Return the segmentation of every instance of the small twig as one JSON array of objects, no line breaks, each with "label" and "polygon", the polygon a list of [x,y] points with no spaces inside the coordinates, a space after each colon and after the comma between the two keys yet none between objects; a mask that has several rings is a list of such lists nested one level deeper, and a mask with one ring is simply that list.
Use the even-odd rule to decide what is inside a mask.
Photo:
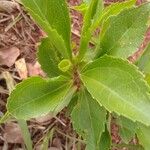
[{"label": "small twig", "polygon": [[0,23],[2,23],[11,19],[11,17],[9,15],[8,17],[0,20]]},{"label": "small twig", "polygon": [[[54,122],[46,129],[46,133],[47,135],[48,131],[52,130],[54,128],[55,122]],[[45,137],[46,136],[41,136],[43,137],[39,139],[36,143],[34,147],[36,147],[36,145],[40,145],[39,144]]]},{"label": "small twig", "polygon": [[36,41],[34,39],[28,31],[26,31],[26,33],[32,41],[35,45],[36,43]]},{"label": "small twig", "polygon": [[66,124],[59,119],[58,117],[54,116],[54,118],[64,126],[66,127]]},{"label": "small twig", "polygon": [[21,13],[19,13],[17,17],[12,21],[14,22],[12,22],[5,28],[5,32],[8,32],[16,23],[22,19]]},{"label": "small twig", "polygon": [[83,140],[82,140],[75,138],[65,134],[59,130],[57,129],[55,129],[58,133],[74,141],[76,139],[76,141],[83,143],[87,143]]},{"label": "small twig", "polygon": [[22,15],[22,16],[27,24],[28,24],[31,29],[34,30],[34,28],[32,24],[27,20],[29,20],[27,16],[26,16],[22,10],[20,10],[20,12]]},{"label": "small twig", "polygon": [[73,30],[72,29],[71,33],[76,36],[80,38],[81,36],[81,35]]},{"label": "small twig", "polygon": [[9,15],[5,13],[1,13],[0,11],[0,16],[8,17]]},{"label": "small twig", "polygon": [[76,137],[74,135],[73,139],[74,138],[73,142],[73,146],[72,150],[75,150],[76,141]]},{"label": "small twig", "polygon": [[[12,29],[16,32],[16,36],[17,35],[21,38],[22,38],[21,34],[19,32],[16,27],[12,27]],[[16,46],[16,43],[15,44]]]}]

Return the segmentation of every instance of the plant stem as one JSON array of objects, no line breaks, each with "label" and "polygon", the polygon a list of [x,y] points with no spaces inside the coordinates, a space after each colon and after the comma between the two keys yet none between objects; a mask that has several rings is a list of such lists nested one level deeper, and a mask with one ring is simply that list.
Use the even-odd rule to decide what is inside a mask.
[{"label": "plant stem", "polygon": [[[25,120],[17,120],[22,132],[22,134],[25,144],[27,148],[27,150],[32,150],[32,142],[29,130],[28,131],[28,127],[27,124]],[[7,87],[9,91],[10,94],[13,90],[15,86],[15,82],[10,73],[6,71],[4,72],[3,73],[3,77],[6,81]],[[6,113],[2,118],[0,121],[0,122],[4,121],[3,122],[10,116],[9,112],[6,112]]]},{"label": "plant stem", "polygon": [[[57,128],[56,130],[57,132],[62,135],[72,140],[74,140],[74,138],[70,136],[65,134],[59,130]],[[76,138],[76,141],[83,143],[87,143],[84,141]]]},{"label": "plant stem", "polygon": [[28,129],[27,122],[24,120],[18,120],[18,123],[21,129],[23,138],[27,148],[27,150],[32,150],[32,143],[29,130]]},{"label": "plant stem", "polygon": [[9,112],[6,112],[0,119],[0,124],[5,123],[5,122],[10,116]]}]

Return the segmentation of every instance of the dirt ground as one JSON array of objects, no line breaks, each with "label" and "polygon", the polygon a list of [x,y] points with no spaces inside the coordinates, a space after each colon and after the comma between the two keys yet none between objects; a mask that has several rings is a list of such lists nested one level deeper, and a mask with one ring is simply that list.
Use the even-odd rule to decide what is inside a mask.
[{"label": "dirt ground", "polygon": [[[34,22],[27,13],[21,5],[13,0],[0,0],[0,117],[6,112],[6,106],[7,98],[10,92],[15,85],[30,76],[40,75],[41,76],[45,76],[44,72],[42,71],[38,62],[36,58],[36,51],[39,44],[40,40],[45,34]],[[51,130],[51,139],[49,143],[49,150],[77,150],[77,147],[80,146],[84,149],[84,145],[82,140],[75,132],[72,128],[69,117],[65,109],[57,115],[57,117],[53,118],[49,115],[39,118],[28,121],[28,125],[34,145],[34,149],[40,150],[42,142]],[[12,120],[0,126],[0,150],[23,150],[25,146],[23,140],[19,126],[15,120]],[[72,41],[77,43],[78,47],[80,37],[80,33],[82,25],[82,15],[77,12],[71,9],[70,11],[72,18]],[[129,60],[134,61],[144,48],[150,40],[150,30],[148,30],[144,40],[142,44],[137,51]],[[112,139],[113,143],[121,143],[121,140],[118,134],[119,128],[116,124],[112,124]],[[67,5],[72,6],[77,5],[81,3],[81,0],[69,0]],[[106,0],[104,4],[108,5],[114,2],[116,2],[119,0]],[[142,3],[142,1],[137,1],[138,4]],[[126,148],[121,149],[126,150]]]}]

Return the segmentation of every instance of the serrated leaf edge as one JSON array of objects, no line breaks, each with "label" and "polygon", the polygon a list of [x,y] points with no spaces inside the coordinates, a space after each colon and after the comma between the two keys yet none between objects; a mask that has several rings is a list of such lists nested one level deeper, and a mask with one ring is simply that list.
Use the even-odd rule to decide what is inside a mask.
[{"label": "serrated leaf edge", "polygon": [[[41,20],[43,19],[28,7],[25,7],[27,10],[33,14],[45,24],[46,24],[48,29],[49,29],[50,32],[55,34],[57,39],[59,39],[59,42],[62,42],[63,45],[60,45],[64,47],[62,49],[66,50],[64,51],[65,55],[63,54],[61,50],[57,50],[63,55],[65,56],[63,57],[67,56],[67,58],[70,58],[71,56],[70,57],[67,49],[66,44],[62,36],[62,35],[59,34],[56,29],[52,28],[49,23],[45,20]],[[42,28],[44,28],[40,26],[42,25],[38,25]],[[34,18],[32,19],[36,21]],[[70,50],[71,52],[71,49]]]},{"label": "serrated leaf edge", "polygon": [[[64,81],[68,82],[68,83],[63,84],[61,87],[67,85],[67,84],[70,85],[70,86],[66,92],[65,96],[64,97],[66,96],[68,91],[69,91],[72,86],[72,82],[71,80],[69,84],[69,82],[69,78],[63,76],[53,77],[55,78],[44,79],[38,76],[33,76],[35,77],[30,77],[27,79],[17,84],[16,86],[11,93],[11,94],[8,99],[8,102],[10,102],[6,104],[7,112],[13,116],[15,117],[12,113],[14,112],[10,112],[8,108],[8,107],[12,102],[11,97],[12,93],[14,95],[17,91],[18,88],[19,90],[22,86],[22,84],[30,83],[27,85],[30,86],[28,85],[34,83],[30,81],[33,80],[38,79],[42,81],[40,81],[35,83],[38,83],[36,84],[44,82],[46,83],[52,81],[56,80],[54,79],[60,79],[58,78],[63,79],[58,81],[60,82]],[[55,90],[52,91],[55,92],[58,88]],[[18,109],[16,107],[16,109],[14,111]],[[44,115],[48,114],[46,113],[47,114],[42,114]],[[65,79],[67,80],[62,80]]]},{"label": "serrated leaf edge", "polygon": [[[126,10],[131,11],[129,10],[137,9],[143,6],[144,5],[150,4],[150,2],[147,2],[139,6],[135,6],[130,8],[127,8],[120,12],[119,14],[120,14],[124,11]],[[112,19],[116,17],[116,15],[114,15],[110,16],[107,20],[104,21],[106,22],[110,19]],[[129,54],[125,57],[127,58],[133,55],[136,51],[136,50],[130,54]],[[106,30],[103,34],[104,37],[105,35],[105,34],[109,29],[110,31],[111,26],[109,24],[109,28],[108,26],[107,31]],[[142,36],[141,37],[143,42],[145,36],[146,30],[145,33],[144,32]],[[105,52],[106,53],[112,50],[113,48],[116,44],[115,45],[110,48],[110,49]],[[120,41],[120,40],[124,34],[123,35],[116,41]],[[124,32],[126,33],[129,29],[129,28]],[[134,23],[131,23],[133,24],[129,27],[131,28]],[[101,35],[100,40],[100,42],[102,38],[103,38]],[[148,24],[146,24],[146,25],[148,29]],[[138,49],[138,44],[137,47]],[[148,20],[147,21],[148,23]]]},{"label": "serrated leaf edge", "polygon": [[[106,55],[101,56],[103,57],[97,58],[99,59],[103,58],[108,57],[119,60],[122,62],[127,64],[136,71],[136,73],[140,75],[139,77],[141,76],[140,82],[141,80],[143,83],[144,86],[145,84],[145,88],[146,86],[148,90],[149,88],[149,92],[146,92],[146,94],[149,98],[150,96],[150,87],[146,81],[144,79],[145,75],[140,71],[139,71],[137,66],[133,65],[130,61],[126,59],[120,58],[113,56],[105,54]],[[86,67],[91,64],[93,63],[91,62],[89,63],[85,66],[80,74],[81,80],[82,78],[81,76],[84,75],[84,74],[85,73],[81,74],[82,72],[86,72]],[[137,123],[139,122],[141,121],[139,121],[135,119],[134,120],[125,115],[124,115],[125,117],[131,120],[136,123],[137,121]],[[95,99],[100,105],[101,106],[105,108],[107,107],[104,106],[91,95],[93,99]],[[149,124],[142,122],[141,123],[147,126],[148,128],[150,125],[150,124]],[[122,115],[118,112],[115,111],[116,114],[117,112],[118,116],[124,116]],[[111,113],[113,112],[107,108],[107,110]],[[87,89],[90,94],[90,91],[88,89],[87,87]],[[84,85],[86,87],[84,83],[85,82],[82,82]],[[95,62],[97,60],[96,58]],[[143,81],[142,79],[143,77]]]},{"label": "serrated leaf edge", "polygon": [[[79,128],[79,129],[76,128],[75,123],[72,119],[72,124],[74,129],[79,133],[77,134],[82,134],[83,131],[86,131],[86,136],[89,136],[87,130],[83,130]],[[74,111],[74,110],[78,110],[79,112],[80,101],[78,100],[76,105],[73,109],[71,115],[71,119]],[[97,145],[98,143],[99,142],[100,142],[100,139],[102,135],[105,131],[105,125],[107,120],[106,119],[104,123],[103,121],[103,127],[104,127],[100,135],[99,140],[99,141],[97,139]],[[96,104],[100,104],[98,105],[103,106],[96,101],[98,100],[95,100],[92,96],[89,91],[88,91],[91,96],[93,99],[94,100],[98,103]],[[85,142],[87,142],[87,139],[85,139]],[[106,108],[104,107],[103,107],[104,109]],[[107,111],[106,114],[107,116]]]}]

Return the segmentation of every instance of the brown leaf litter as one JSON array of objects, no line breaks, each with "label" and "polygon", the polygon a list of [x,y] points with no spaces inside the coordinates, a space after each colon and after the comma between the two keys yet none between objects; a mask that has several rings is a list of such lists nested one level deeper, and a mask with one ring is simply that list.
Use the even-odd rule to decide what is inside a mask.
[{"label": "brown leaf litter", "polygon": [[5,49],[0,49],[0,65],[5,65],[9,67],[11,67],[13,64],[14,66],[14,64],[16,60],[20,54],[20,50],[16,47],[13,47]]}]

